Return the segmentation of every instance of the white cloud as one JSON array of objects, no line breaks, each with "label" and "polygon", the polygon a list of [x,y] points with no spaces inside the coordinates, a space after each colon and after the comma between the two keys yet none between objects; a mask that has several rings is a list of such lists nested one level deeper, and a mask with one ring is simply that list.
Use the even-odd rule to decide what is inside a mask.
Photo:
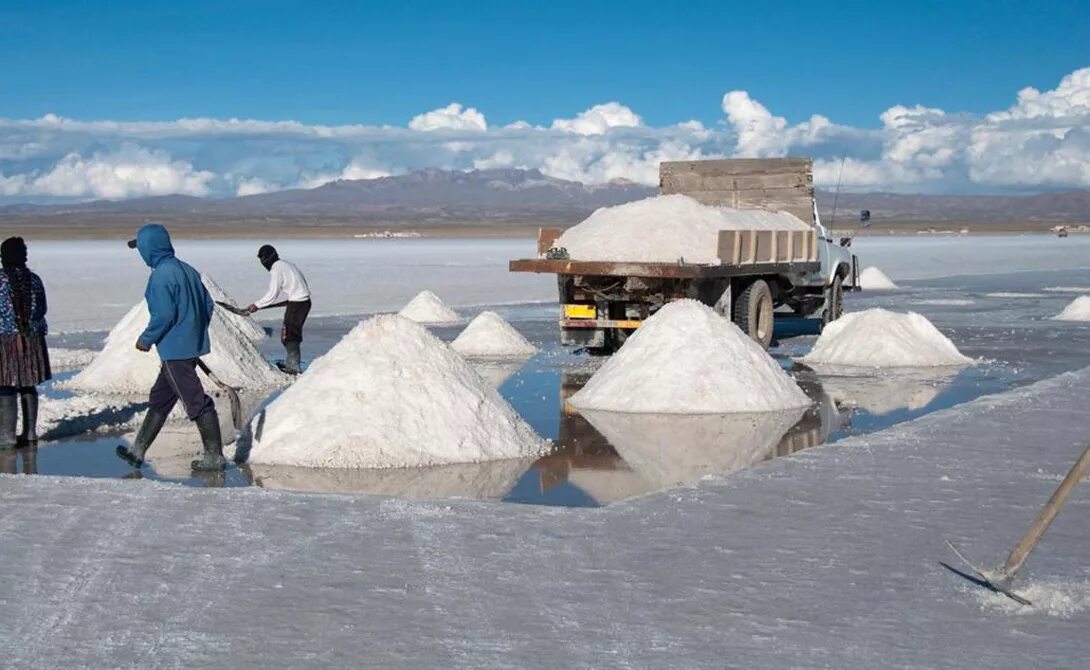
[{"label": "white cloud", "polygon": [[580,113],[574,119],[557,119],[552,122],[552,129],[588,136],[605,134],[610,128],[634,128],[643,126],[642,118],[628,107],[616,102],[596,105]]},{"label": "white cloud", "polygon": [[308,125],[293,121],[182,119],[172,122],[79,121],[51,115],[31,120],[0,120],[0,202],[60,199],[117,198],[174,193],[226,196],[295,187],[313,187],[338,179],[372,179],[430,167],[447,169],[536,168],[549,176],[598,184],[621,178],[656,185],[658,161],[739,156],[812,155],[815,159],[815,182],[829,188],[840,178],[846,189],[948,192],[980,190],[1090,187],[1090,70],[1073,71],[1050,90],[1024,89],[1011,97],[1011,107],[979,116],[912,104],[893,105],[880,115],[877,128],[856,128],[837,124],[817,113],[795,124],[741,90],[723,95],[721,121],[706,125],[694,119],[660,127],[647,126],[636,112],[618,102],[606,102],[540,128],[523,121],[492,129],[481,112],[458,103],[414,117],[406,127]]},{"label": "white cloud", "polygon": [[455,102],[443,108],[438,109],[413,117],[409,123],[409,129],[418,131],[457,130],[486,131],[488,126],[484,115],[472,107],[465,108],[460,104]]},{"label": "white cloud", "polygon": [[75,198],[127,199],[132,197],[177,194],[203,196],[209,193],[209,182],[216,176],[210,171],[196,170],[187,161],[173,160],[165,152],[148,150],[132,145],[124,145],[119,151],[112,153],[96,153],[87,159],[74,152],[66,155],[47,171],[3,179],[7,195],[40,195]]}]

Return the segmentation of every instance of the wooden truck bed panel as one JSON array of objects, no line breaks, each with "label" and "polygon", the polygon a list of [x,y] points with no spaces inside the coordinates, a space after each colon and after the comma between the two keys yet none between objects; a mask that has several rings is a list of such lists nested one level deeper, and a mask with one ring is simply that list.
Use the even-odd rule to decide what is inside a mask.
[{"label": "wooden truck bed panel", "polygon": [[556,259],[519,259],[510,261],[508,270],[515,272],[548,273],[562,275],[697,279],[819,271],[819,262],[757,262],[735,265],[682,265],[662,263],[633,263],[590,261],[576,261]]}]

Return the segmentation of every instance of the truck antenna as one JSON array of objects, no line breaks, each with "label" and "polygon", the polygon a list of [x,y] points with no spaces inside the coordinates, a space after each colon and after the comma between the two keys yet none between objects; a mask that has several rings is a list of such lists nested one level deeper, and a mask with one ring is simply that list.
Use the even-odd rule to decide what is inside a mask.
[{"label": "truck antenna", "polygon": [[841,186],[841,182],[843,171],[843,169],[846,159],[847,148],[845,144],[838,172],[838,177],[834,194],[834,198],[831,216],[830,220],[829,229],[831,231],[835,222],[839,194]]}]

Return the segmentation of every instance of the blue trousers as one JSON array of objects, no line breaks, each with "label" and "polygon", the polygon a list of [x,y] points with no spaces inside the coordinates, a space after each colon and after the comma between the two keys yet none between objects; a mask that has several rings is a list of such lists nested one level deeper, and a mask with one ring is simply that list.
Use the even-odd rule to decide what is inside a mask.
[{"label": "blue trousers", "polygon": [[182,401],[187,417],[191,420],[195,420],[205,413],[215,408],[214,402],[205,392],[196,371],[197,358],[191,359],[162,361],[160,372],[149,394],[149,404],[152,409],[164,416],[168,416],[178,401]]}]

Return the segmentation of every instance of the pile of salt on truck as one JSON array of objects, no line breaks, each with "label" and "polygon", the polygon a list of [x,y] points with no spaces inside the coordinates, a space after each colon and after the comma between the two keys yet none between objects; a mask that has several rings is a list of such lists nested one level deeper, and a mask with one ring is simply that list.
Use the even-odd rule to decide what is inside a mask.
[{"label": "pile of salt on truck", "polygon": [[664,162],[660,164],[660,195],[683,194],[703,204],[721,208],[786,212],[808,224],[802,230],[721,230],[718,235],[718,264],[662,263],[570,260],[565,249],[553,247],[564,230],[555,228],[539,229],[538,258],[513,260],[508,267],[512,271],[557,274],[562,317],[559,323],[562,344],[605,356],[617,350],[641,323],[666,303],[683,298],[696,299],[714,308],[765,348],[771,343],[776,308],[789,308],[791,317],[818,318],[822,326],[842,316],[843,290],[858,290],[858,261],[849,249],[850,237],[836,243],[820,222],[815,202],[811,158],[775,158]]}]

